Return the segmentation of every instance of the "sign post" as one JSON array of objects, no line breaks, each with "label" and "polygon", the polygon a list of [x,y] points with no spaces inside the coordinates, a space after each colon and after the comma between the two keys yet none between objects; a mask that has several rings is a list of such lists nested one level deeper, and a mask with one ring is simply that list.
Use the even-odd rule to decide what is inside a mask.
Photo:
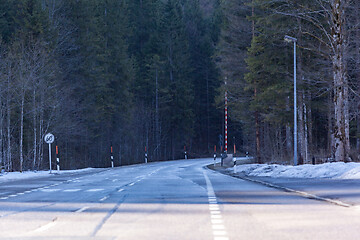
[{"label": "sign post", "polygon": [[44,138],[44,141],[49,144],[49,162],[50,174],[52,173],[51,158],[51,145],[54,141],[54,139],[55,139],[53,134],[49,133],[47,133]]}]

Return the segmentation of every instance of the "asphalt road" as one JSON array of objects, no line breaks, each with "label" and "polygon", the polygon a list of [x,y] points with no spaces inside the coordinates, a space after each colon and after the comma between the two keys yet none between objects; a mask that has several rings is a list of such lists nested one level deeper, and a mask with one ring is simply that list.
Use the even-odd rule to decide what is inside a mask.
[{"label": "asphalt road", "polygon": [[214,239],[218,240],[235,239],[357,239],[360,232],[360,209],[353,207],[347,208],[306,198],[228,176],[203,168],[207,164],[212,163],[212,159],[197,159],[145,164],[111,169],[96,169],[87,173],[54,175],[42,178],[4,183],[0,183],[0,239],[151,239]]}]

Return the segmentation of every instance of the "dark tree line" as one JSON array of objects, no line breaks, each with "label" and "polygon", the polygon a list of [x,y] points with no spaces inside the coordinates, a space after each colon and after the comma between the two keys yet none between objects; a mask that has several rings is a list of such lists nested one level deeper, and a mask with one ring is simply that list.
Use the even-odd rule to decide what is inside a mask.
[{"label": "dark tree line", "polygon": [[360,29],[359,14],[360,6],[359,1],[347,0],[308,0],[304,1],[282,0],[278,1],[258,0],[230,0],[222,2],[224,21],[218,53],[220,59],[219,64],[223,75],[228,77],[231,88],[229,89],[232,102],[230,117],[238,121],[243,130],[244,147],[257,156],[258,162],[267,161],[291,161],[293,153],[293,61],[293,46],[284,41],[284,36],[288,35],[297,38],[297,81],[298,149],[300,162],[310,163],[313,158],[325,161],[358,161],[360,151],[359,96],[359,64],[360,54],[359,39]]},{"label": "dark tree line", "polygon": [[48,132],[54,133],[59,148],[62,168],[103,167],[110,165],[110,145],[114,148],[115,166],[143,162],[145,145],[151,161],[183,158],[184,144],[192,156],[207,154],[217,142],[222,126],[221,109],[216,108],[214,100],[220,85],[219,76],[213,56],[218,39],[220,27],[218,1],[170,0],[156,0],[152,1],[134,0],[21,0],[17,1],[0,0],[0,162],[7,171],[48,168],[47,153],[43,137]]},{"label": "dark tree line", "polygon": [[123,165],[143,162],[146,147],[150,161],[184,158],[184,145],[192,157],[212,154],[214,144],[219,147],[219,136],[224,130],[224,89],[229,93],[229,146],[236,142],[238,150],[256,156],[259,162],[279,161],[291,162],[293,151],[293,47],[284,41],[285,34],[297,38],[298,107],[298,150],[300,162],[308,163],[313,159],[343,161],[358,160],[360,149],[360,84],[360,59],[359,2],[354,0],[308,0],[304,1],[286,0],[275,1],[261,0],[101,0],[0,0],[0,163],[7,170],[43,169],[48,167],[43,135],[50,132],[55,135],[63,168],[94,167],[110,166],[110,145],[114,148],[115,165]]}]

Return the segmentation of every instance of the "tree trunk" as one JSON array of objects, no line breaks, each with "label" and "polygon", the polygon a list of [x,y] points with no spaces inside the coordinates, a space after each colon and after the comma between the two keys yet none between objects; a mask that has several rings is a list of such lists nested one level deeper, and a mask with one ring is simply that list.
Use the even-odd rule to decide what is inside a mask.
[{"label": "tree trunk", "polygon": [[[260,128],[260,124],[259,115],[258,111],[255,111],[254,115],[255,119],[255,126],[256,144],[256,158],[258,163],[261,164],[262,162],[261,153]],[[252,39],[256,38],[255,37],[255,23],[253,19],[252,21]],[[256,100],[257,94],[257,88],[255,85],[254,92],[254,100]],[[252,5],[252,17],[254,17],[254,8]],[[252,4],[254,4],[254,1],[252,1]]]},{"label": "tree trunk", "polygon": [[0,93],[0,160],[1,170],[4,163],[4,130],[3,132],[4,126],[4,110],[3,99],[3,95],[4,94]]},{"label": "tree trunk", "polygon": [[[289,157],[293,154],[292,143],[293,139],[292,141],[291,127],[289,121],[286,125],[286,145],[287,157]],[[289,95],[286,99],[286,111],[289,112],[290,112],[290,110]]]},{"label": "tree trunk", "polygon": [[160,146],[160,139],[161,135],[160,135],[159,116],[159,96],[158,75],[158,69],[156,69],[156,75],[155,98],[155,133],[156,145],[155,152],[156,160],[159,160]]},{"label": "tree trunk", "polygon": [[346,77],[346,62],[344,57],[345,47],[345,18],[344,14],[345,8],[345,0],[331,0],[332,20],[332,38],[333,54],[332,58],[333,70],[334,94],[334,121],[335,154],[335,161],[348,161],[350,148],[349,141],[348,143],[349,136],[348,91],[348,85]]},{"label": "tree trunk", "polygon": [[10,96],[11,96],[10,91],[11,87],[10,86],[10,69],[8,73],[7,86],[7,104],[6,102],[7,108],[7,171],[8,171],[12,170],[12,166],[11,143],[11,115]]},{"label": "tree trunk", "polygon": [[7,98],[7,171],[10,171],[12,168],[12,164],[11,147],[11,118],[10,105],[9,96],[7,96],[8,100]]},{"label": "tree trunk", "polygon": [[328,116],[328,135],[327,152],[331,153],[329,157],[334,158],[335,141],[334,136],[334,131],[333,124],[334,120],[333,103],[333,92],[331,92],[329,93]]},{"label": "tree trunk", "polygon": [[[360,95],[360,31],[359,26],[356,30],[356,54],[355,52],[356,63],[355,67],[357,72],[356,73],[356,77],[357,79],[355,81],[357,84],[358,89],[357,90],[358,95]],[[358,156],[358,160],[360,156],[360,101],[358,98],[357,111],[357,125],[356,144],[356,148]],[[356,9],[355,14],[356,12],[356,23],[360,23],[360,4],[358,0],[357,3],[355,7]]]},{"label": "tree trunk", "polygon": [[4,164],[4,153],[3,149],[4,151],[3,144],[3,121],[4,117],[3,110],[2,96],[0,96],[0,161],[1,169]]},{"label": "tree trunk", "polygon": [[207,151],[209,154],[211,150],[210,149],[210,112],[209,95],[209,76],[208,69],[206,66],[206,102],[207,110],[206,108],[207,114]]},{"label": "tree trunk", "polygon": [[308,127],[307,114],[308,116],[307,110],[307,106],[305,100],[305,95],[304,98],[304,102],[303,106],[304,112],[304,138],[305,156],[304,163],[309,164],[311,163],[309,156],[309,151],[308,134]]},{"label": "tree trunk", "polygon": [[24,108],[25,98],[25,94],[23,91],[21,98],[21,104],[20,109],[21,107],[20,124],[20,138],[19,142],[20,160],[20,172],[24,171],[23,170],[23,139],[24,121]]},{"label": "tree trunk", "polygon": [[33,167],[32,165],[33,170],[35,170],[37,154],[37,128],[36,115],[37,111],[36,104],[36,92],[35,87],[34,85],[33,96],[33,130],[34,134],[33,151]]},{"label": "tree trunk", "polygon": [[44,97],[44,93],[42,92],[41,94],[39,106],[40,115],[39,118],[39,146],[38,153],[39,161],[38,159],[37,169],[40,170],[41,165],[43,161],[43,145],[44,139],[43,141],[44,133],[44,111],[43,107]]},{"label": "tree trunk", "polygon": [[[299,98],[298,99],[297,109],[298,121],[298,127],[297,131],[298,137],[298,155],[299,157],[298,164],[303,164],[305,159],[306,154],[305,139],[304,120],[304,110],[303,108],[304,104],[303,93],[301,93]],[[298,75],[301,77],[301,74]]]},{"label": "tree trunk", "polygon": [[313,145],[313,129],[312,114],[311,99],[311,94],[309,90],[307,93],[306,100],[307,98],[307,103],[310,103],[306,106],[307,112],[307,121],[306,119],[307,124],[308,142],[308,153],[309,161],[312,156],[313,156],[313,152],[315,148]]}]

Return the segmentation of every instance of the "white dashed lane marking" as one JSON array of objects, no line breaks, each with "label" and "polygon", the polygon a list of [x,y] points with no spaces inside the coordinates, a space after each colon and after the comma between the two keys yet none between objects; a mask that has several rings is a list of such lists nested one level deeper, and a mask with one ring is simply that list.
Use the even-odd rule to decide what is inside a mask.
[{"label": "white dashed lane marking", "polygon": [[102,191],[105,189],[88,189],[90,190],[86,190],[86,192],[95,192]]},{"label": "white dashed lane marking", "polygon": [[43,189],[40,191],[45,192],[56,192],[62,190],[60,189]]},{"label": "white dashed lane marking", "polygon": [[102,198],[98,201],[104,201],[110,197],[108,196],[106,196]]},{"label": "white dashed lane marking", "polygon": [[214,240],[229,240],[228,236],[227,238],[227,233],[223,224],[222,216],[219,208],[217,199],[210,180],[207,175],[205,171],[203,171],[203,174],[206,182],[208,198],[210,215],[211,215],[211,220]]},{"label": "white dashed lane marking", "polygon": [[81,190],[82,189],[65,189],[64,192],[77,192]]}]

